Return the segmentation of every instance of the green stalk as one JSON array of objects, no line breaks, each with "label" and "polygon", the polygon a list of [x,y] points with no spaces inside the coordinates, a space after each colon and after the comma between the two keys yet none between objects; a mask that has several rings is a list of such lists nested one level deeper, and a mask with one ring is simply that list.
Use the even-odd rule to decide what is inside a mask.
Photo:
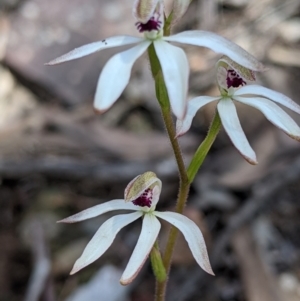
[{"label": "green stalk", "polygon": [[[176,137],[176,132],[173,121],[169,99],[160,64],[155,51],[153,44],[148,48],[148,53],[152,72],[155,83],[156,95],[160,105],[164,122],[175,157],[179,174],[179,189],[175,212],[182,214],[187,200],[191,183],[192,183],[197,172],[201,166],[207,154],[219,131],[221,123],[217,112],[215,116],[210,128],[207,136],[196,152],[187,170],[184,163],[179,143]],[[161,279],[156,279],[156,284],[155,301],[164,301],[165,297],[168,278],[170,271],[172,257],[178,233],[178,229],[172,226],[169,233],[165,250],[162,259],[166,274],[165,280],[161,281]]]},{"label": "green stalk", "polygon": [[192,183],[198,171],[207,155],[207,154],[211,147],[216,137],[219,132],[221,125],[221,121],[218,113],[217,110],[213,120],[211,124],[207,135],[203,142],[201,143],[193,157],[188,167],[187,171],[189,182],[190,183]]},{"label": "green stalk", "polygon": [[[159,103],[161,107],[162,115],[164,122],[174,154],[178,168],[179,174],[179,190],[176,207],[176,212],[182,213],[188,196],[190,186],[179,143],[176,137],[176,132],[173,121],[169,99],[161,68],[160,64],[155,52],[154,46],[152,44],[148,49],[148,51],[152,73],[155,81],[156,95]],[[175,227],[171,227],[163,257],[163,262],[167,277],[169,274],[171,265],[171,261],[173,252],[177,237],[178,231]],[[164,301],[168,277],[163,281],[156,281],[156,288],[155,301]]]}]

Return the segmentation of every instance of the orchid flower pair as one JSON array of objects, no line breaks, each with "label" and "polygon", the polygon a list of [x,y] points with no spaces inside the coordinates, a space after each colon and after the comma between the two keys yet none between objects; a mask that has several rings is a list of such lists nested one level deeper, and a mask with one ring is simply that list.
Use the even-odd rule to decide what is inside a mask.
[{"label": "orchid flower pair", "polygon": [[[186,112],[186,102],[188,86],[189,68],[187,57],[183,50],[169,43],[174,42],[206,47],[216,52],[222,53],[243,66],[254,71],[262,71],[264,68],[262,64],[239,46],[222,37],[210,32],[202,31],[187,31],[177,34],[169,36],[163,36],[164,18],[163,2],[160,0],[152,0],[142,1],[140,0],[135,2],[134,11],[134,15],[138,21],[136,25],[139,32],[143,33],[145,37],[121,36],[115,36],[96,42],[79,47],[70,52],[47,63],[47,65],[54,65],[80,58],[101,50],[125,45],[136,44],[135,46],[127,50],[114,55],[106,64],[102,70],[98,82],[95,96],[94,105],[95,109],[101,113],[109,109],[120,96],[129,81],[132,67],[135,61],[148,49],[150,45],[153,45],[161,66],[165,83],[173,112],[178,119],[184,119]],[[175,1],[175,19],[184,13],[190,1],[186,0],[184,1]]]},{"label": "orchid flower pair", "polygon": [[238,64],[227,57],[222,57],[217,64],[217,79],[220,95],[215,97],[206,96],[202,96],[191,99],[188,103],[187,113],[184,119],[177,121],[176,128],[177,136],[180,136],[187,132],[191,126],[192,120],[199,109],[205,105],[217,100],[217,109],[223,126],[235,147],[250,164],[257,164],[256,154],[249,144],[249,143],[240,124],[234,102],[235,101],[251,106],[261,111],[269,121],[282,130],[293,139],[300,140],[300,128],[290,116],[274,102],[278,103],[286,107],[299,114],[300,114],[300,106],[286,96],[280,93],[258,85],[246,85],[255,81],[255,77],[254,72]]},{"label": "orchid flower pair", "polygon": [[[184,134],[190,127],[193,118],[198,110],[203,106],[213,101],[218,101],[217,109],[224,127],[232,142],[242,155],[252,164],[257,164],[256,156],[245,135],[240,124],[233,101],[237,101],[257,108],[273,123],[293,138],[300,139],[300,129],[297,125],[282,109],[272,102],[273,101],[283,105],[300,114],[300,107],[289,98],[279,93],[257,85],[247,85],[255,80],[254,72],[264,71],[264,67],[260,62],[240,47],[226,39],[213,33],[202,31],[187,31],[169,36],[164,36],[164,9],[162,0],[136,0],[133,10],[138,31],[144,34],[144,37],[122,36],[112,37],[80,47],[49,62],[49,66],[80,58],[101,50],[120,46],[136,44],[131,48],[115,55],[105,65],[100,75],[97,86],[94,103],[96,110],[103,112],[110,108],[120,96],[129,81],[133,64],[148,48],[153,46],[161,67],[171,107],[177,119],[177,136]],[[86,247],[82,255],[76,262],[71,272],[72,275],[96,260],[109,248],[118,232],[125,226],[143,216],[143,226],[136,246],[121,278],[120,283],[126,285],[134,279],[146,260],[158,236],[161,225],[157,218],[164,219],[180,230],[183,234],[197,263],[208,273],[213,274],[209,261],[204,240],[201,232],[194,222],[182,215],[174,212],[160,212],[155,210],[158,201],[162,186],[161,182],[153,172],[147,172],[133,179],[127,186],[124,199],[113,200],[90,208],[60,221],[66,223],[72,223],[82,221],[115,210],[131,210],[135,212],[114,216],[103,223]],[[187,97],[189,70],[188,60],[183,50],[169,43],[174,42],[206,47],[224,55],[217,64],[217,80],[220,91],[220,95],[216,97],[204,96],[197,97],[187,102]],[[174,0],[173,17],[174,22],[184,13],[191,0]]]},{"label": "orchid flower pair", "polygon": [[160,212],[155,210],[160,194],[162,186],[161,182],[153,172],[147,172],[133,179],[126,187],[124,199],[117,199],[92,207],[60,221],[62,223],[73,223],[92,218],[113,210],[129,210],[135,212],[113,216],[103,223],[86,247],[81,256],[76,262],[71,272],[73,274],[95,261],[109,248],[118,232],[124,227],[141,217],[143,218],[142,230],[134,250],[120,280],[120,284],[127,285],[135,278],[148,256],[158,236],[161,226],[157,217],[163,219],[179,229],[185,238],[196,261],[202,269],[211,274],[214,275],[209,262],[207,251],[204,239],[201,232],[197,226],[193,221],[182,215],[174,212]]}]

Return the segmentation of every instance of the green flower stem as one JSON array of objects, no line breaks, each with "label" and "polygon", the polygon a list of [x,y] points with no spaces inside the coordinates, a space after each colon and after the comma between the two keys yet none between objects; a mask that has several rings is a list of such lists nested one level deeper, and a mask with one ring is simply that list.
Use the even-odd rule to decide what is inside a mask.
[{"label": "green flower stem", "polygon": [[[197,150],[187,170],[188,182],[182,181],[181,177],[179,192],[176,207],[176,212],[182,213],[187,200],[189,191],[190,185],[193,182],[194,178],[202,164],[216,137],[220,129],[221,125],[221,121],[218,112],[216,112],[206,137]],[[175,245],[178,233],[177,228],[171,227],[164,254],[163,261],[167,275],[169,275],[171,265],[171,261],[173,252]],[[156,281],[156,301],[164,301],[166,292],[167,279],[161,282]],[[175,131],[173,123],[172,125],[173,131],[169,129],[168,118],[172,119],[170,114],[165,116],[163,109],[163,115],[168,133]],[[177,140],[174,135],[169,136],[172,146],[173,146],[172,140],[178,141]]]},{"label": "green flower stem", "polygon": [[171,114],[171,110],[169,109],[162,108],[162,114],[165,125],[173,150],[176,160],[179,172],[180,180],[181,183],[184,184],[188,183],[188,179],[185,166],[182,155],[179,143],[178,142],[177,138],[175,138],[176,134],[175,128],[174,127],[173,120]]},{"label": "green flower stem", "polygon": [[[219,131],[221,123],[218,113],[215,116],[210,128],[207,136],[196,152],[187,170],[184,163],[180,147],[176,136],[176,132],[173,121],[169,99],[161,68],[160,64],[152,44],[148,49],[149,56],[152,73],[155,81],[156,95],[161,108],[163,118],[168,135],[170,140],[177,164],[179,173],[179,190],[175,212],[182,214],[187,200],[190,187],[190,185],[193,181],[196,174],[203,162],[207,154]],[[177,228],[171,227],[167,241],[166,247],[162,258],[165,270],[167,276],[165,280],[156,279],[156,288],[155,301],[164,301],[166,292],[167,281],[171,266],[171,262],[174,249],[178,233]]]},{"label": "green flower stem", "polygon": [[[169,274],[171,266],[171,262],[174,249],[177,238],[178,233],[178,229],[172,226],[170,230],[166,245],[165,251],[163,257],[163,261],[167,277]],[[177,213],[182,213],[187,200],[190,186],[188,183],[183,183],[181,182],[177,201],[176,210]],[[168,278],[166,280],[162,282],[156,281],[155,301],[164,301],[165,299],[166,290]]]},{"label": "green flower stem", "polygon": [[156,95],[161,108],[163,118],[165,125],[171,144],[174,153],[178,168],[180,177],[180,182],[184,183],[188,183],[188,179],[184,162],[182,156],[180,147],[177,138],[175,138],[176,132],[173,121],[172,117],[170,104],[168,95],[160,65],[158,58],[157,58],[153,44],[148,48],[148,53],[149,55],[151,68],[152,72],[155,82]]},{"label": "green flower stem", "polygon": [[[160,64],[155,52],[153,45],[151,45],[148,50],[148,51],[152,73],[155,81],[156,95],[161,108],[163,118],[172,148],[174,153],[178,168],[180,181],[178,197],[176,207],[176,212],[182,213],[188,196],[190,186],[187,174],[180,147],[176,136],[176,132],[173,121],[169,99]],[[171,227],[165,250],[162,258],[166,273],[166,275],[169,275],[172,256],[178,232],[177,228]],[[165,295],[167,282],[167,278],[163,281],[156,281],[156,301],[165,301]]]},{"label": "green flower stem", "polygon": [[188,167],[187,172],[188,175],[189,183],[192,183],[207,154],[211,147],[216,137],[219,132],[221,125],[221,121],[218,113],[217,110],[213,120],[211,124],[207,135],[204,141],[201,143],[193,157]]}]

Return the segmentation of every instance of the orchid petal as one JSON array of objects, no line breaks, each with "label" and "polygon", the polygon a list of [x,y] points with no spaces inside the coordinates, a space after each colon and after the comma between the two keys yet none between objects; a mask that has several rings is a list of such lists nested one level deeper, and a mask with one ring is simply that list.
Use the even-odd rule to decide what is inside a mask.
[{"label": "orchid petal", "polygon": [[162,40],[155,40],[154,43],[155,50],[161,65],[162,70],[172,109],[174,113],[178,119],[183,119],[185,115],[186,111],[186,103],[188,84],[189,70],[189,66],[187,58],[183,50],[166,42]]},{"label": "orchid petal", "polygon": [[161,225],[157,218],[151,214],[145,214],[143,221],[142,230],[137,243],[129,261],[121,278],[120,281],[121,285],[126,285],[132,282],[142,267],[148,256],[158,235]]},{"label": "orchid petal", "polygon": [[300,128],[296,123],[286,112],[273,102],[269,99],[256,97],[257,98],[252,98],[234,96],[234,100],[241,102],[245,104],[253,107],[261,111],[269,121],[282,130],[288,135],[296,140],[300,140]]},{"label": "orchid petal", "polygon": [[256,58],[251,55],[246,51],[236,44],[214,33],[205,31],[195,31],[187,31],[176,34],[168,37],[164,37],[164,40],[169,41],[188,44],[206,47],[218,53],[224,54],[239,64],[254,71],[264,71],[265,69],[263,65]]},{"label": "orchid petal", "polygon": [[69,274],[73,274],[90,264],[99,258],[110,246],[113,242],[117,233],[124,227],[137,219],[142,216],[142,212],[134,212],[134,213],[119,215],[113,217],[104,222],[87,245],[82,254],[80,258],[76,261],[72,270]]},{"label": "orchid petal", "polygon": [[134,47],[123,52],[117,54],[112,57],[106,64],[103,69],[98,81],[94,104],[95,109],[101,113],[105,111],[112,106],[114,102],[118,99],[125,88],[129,81],[130,76],[132,67],[135,61],[144,53],[151,43],[150,41],[143,41]]},{"label": "orchid petal", "polygon": [[125,189],[124,196],[125,201],[128,202],[132,201],[136,199],[140,196],[150,187],[154,185],[159,187],[159,193],[160,193],[162,185],[162,184],[161,180],[157,178],[156,174],[153,172],[149,171],[137,176],[132,180],[128,184]]},{"label": "orchid petal", "polygon": [[184,119],[183,120],[177,119],[176,126],[176,135],[177,137],[182,135],[188,131],[190,129],[192,121],[195,115],[200,108],[209,103],[213,101],[218,100],[221,98],[219,97],[201,96],[192,99],[188,102],[188,106],[186,115]]},{"label": "orchid petal", "polygon": [[154,214],[158,217],[165,220],[170,223],[181,231],[185,238],[194,257],[196,261],[200,266],[200,267],[208,273],[214,275],[210,264],[205,242],[202,234],[200,230],[196,224],[191,220],[185,216],[181,214],[173,212],[159,212],[155,211]]},{"label": "orchid petal", "polygon": [[136,0],[134,4],[133,10],[133,14],[136,19],[144,24],[148,22],[149,20],[153,15],[156,7],[159,0]]},{"label": "orchid petal", "polygon": [[288,97],[280,93],[264,87],[257,85],[246,85],[237,90],[234,94],[234,95],[239,96],[246,96],[246,94],[254,95],[258,96],[262,96],[272,100],[286,107],[299,114],[300,114],[300,106],[291,99]]},{"label": "orchid petal", "polygon": [[45,64],[48,65],[55,65],[72,60],[74,60],[91,54],[99,51],[105,49],[121,46],[138,43],[144,40],[143,39],[143,38],[134,37],[130,36],[114,36],[116,37],[112,37],[99,41],[84,45],[69,52],[53,60],[48,63]]},{"label": "orchid petal", "polygon": [[233,102],[230,98],[225,98],[220,101],[217,106],[220,117],[222,123],[224,128],[232,142],[237,149],[247,161],[251,164],[257,164],[257,161],[255,153],[249,144],[249,143],[240,124],[235,106]]},{"label": "orchid petal", "polygon": [[135,210],[139,209],[138,207],[131,203],[126,203],[124,199],[115,199],[117,200],[112,200],[99,205],[97,205],[82,211],[76,214],[61,220],[57,222],[60,223],[74,223],[82,221],[88,219],[104,214],[104,213],[116,210]]},{"label": "orchid petal", "polygon": [[158,203],[161,191],[161,187],[156,185],[157,186],[153,187],[152,192],[152,201],[151,205],[150,210],[155,210],[157,203]]}]

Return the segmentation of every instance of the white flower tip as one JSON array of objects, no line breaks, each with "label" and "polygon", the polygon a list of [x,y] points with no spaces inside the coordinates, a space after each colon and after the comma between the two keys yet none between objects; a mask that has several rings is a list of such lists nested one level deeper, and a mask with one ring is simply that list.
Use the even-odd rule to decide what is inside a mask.
[{"label": "white flower tip", "polygon": [[209,258],[206,249],[204,254],[202,254],[202,257],[200,261],[201,262],[197,261],[200,266],[204,271],[213,276],[215,276],[215,275],[210,264]]},{"label": "white flower tip", "polygon": [[300,142],[300,136],[298,135],[292,135],[294,134],[287,133],[289,137],[290,137],[295,140]]},{"label": "white flower tip", "polygon": [[60,64],[66,62],[64,61],[68,61],[69,60],[65,58],[65,55],[61,56],[50,61],[50,62],[43,64],[46,66],[51,66]]},{"label": "white flower tip", "polygon": [[178,138],[185,134],[185,132],[177,131],[175,137],[176,138]]},{"label": "white flower tip", "polygon": [[238,151],[249,164],[253,165],[257,165],[258,163],[255,152],[253,150],[252,152],[254,153],[250,154],[248,152],[248,155],[247,155],[237,148]]},{"label": "white flower tip", "polygon": [[176,134],[175,138],[177,138],[183,135],[187,132],[188,129],[184,129],[183,125],[183,121],[179,119],[177,119],[176,126]]},{"label": "white flower tip", "polygon": [[206,272],[211,275],[214,276],[215,276],[215,275],[209,262],[210,261],[208,261],[205,266],[205,270],[204,268],[205,272]]},{"label": "white flower tip", "polygon": [[129,273],[126,278],[126,276],[123,275],[127,272],[125,270],[125,272],[122,276],[120,280],[120,284],[124,286],[125,286],[131,283],[136,277],[138,275],[144,264],[149,255],[150,254],[146,254],[146,255],[140,263],[138,267],[133,273]]},{"label": "white flower tip", "polygon": [[81,269],[79,268],[75,268],[75,265],[69,274],[72,275],[74,275],[76,273]]},{"label": "white flower tip", "polygon": [[208,255],[206,250],[206,246],[205,248],[205,252],[203,254],[202,252],[202,257],[200,263],[198,260],[198,263],[203,270],[209,274],[213,276],[215,276],[215,275],[212,269]]},{"label": "white flower tip", "polygon": [[70,216],[70,217],[65,218],[58,221],[55,223],[76,223],[77,221],[78,220],[74,219],[74,216]]},{"label": "white flower tip", "polygon": [[88,265],[93,262],[92,260],[92,262],[88,261],[86,257],[82,257],[81,255],[81,257],[77,259],[70,273],[70,275],[72,275],[76,273],[84,268]]},{"label": "white flower tip", "polygon": [[129,278],[131,279],[125,279],[121,278],[120,280],[120,284],[124,286],[125,286],[131,283],[134,279],[134,277]]},{"label": "white flower tip", "polygon": [[243,156],[247,162],[251,164],[252,165],[257,165],[258,163],[258,162],[255,156],[255,158],[250,158],[244,155]]},{"label": "white flower tip", "polygon": [[183,125],[183,121],[179,120],[177,120],[176,125],[176,134],[175,138],[177,138],[183,135],[188,131],[189,127],[184,127]]},{"label": "white flower tip", "polygon": [[103,109],[96,108],[94,105],[94,109],[93,107],[95,113],[99,115],[100,115],[106,112],[109,108]]},{"label": "white flower tip", "polygon": [[63,219],[55,222],[58,223],[71,223],[73,222],[68,219],[70,218],[65,218]]}]

